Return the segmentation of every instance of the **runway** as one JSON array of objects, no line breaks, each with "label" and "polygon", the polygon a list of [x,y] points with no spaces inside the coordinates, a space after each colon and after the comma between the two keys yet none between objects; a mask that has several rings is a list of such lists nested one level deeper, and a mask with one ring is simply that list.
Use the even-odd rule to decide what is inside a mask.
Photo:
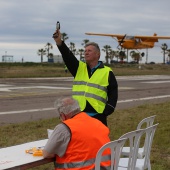
[{"label": "runway", "polygon": [[[17,78],[9,79],[11,78],[4,79],[0,79],[0,125],[3,125],[12,123],[16,123],[35,120],[48,118],[55,117],[55,110],[53,106],[54,101],[59,98],[63,96],[67,96],[71,95],[71,91],[73,78],[71,77],[58,77],[56,78]],[[164,76],[153,75],[151,76],[116,76],[118,82],[119,90],[119,96],[118,103],[116,109],[123,109],[132,107],[147,103],[158,103],[170,100],[170,92],[169,88],[170,84],[170,76]]]}]

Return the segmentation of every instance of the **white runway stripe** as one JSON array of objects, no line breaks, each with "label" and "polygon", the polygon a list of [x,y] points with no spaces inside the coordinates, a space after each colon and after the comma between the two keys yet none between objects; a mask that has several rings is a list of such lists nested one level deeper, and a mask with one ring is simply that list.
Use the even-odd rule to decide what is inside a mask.
[{"label": "white runway stripe", "polygon": [[154,81],[142,82],[140,83],[154,83],[152,84],[156,83],[154,84],[163,83],[170,83],[170,79],[169,81]]},{"label": "white runway stripe", "polygon": [[[147,97],[143,98],[133,99],[121,100],[117,102],[119,103],[134,102],[136,101],[149,100],[162,98],[166,98],[170,97],[170,95],[162,95],[164,96],[159,96]],[[0,115],[9,114],[24,113],[32,112],[45,111],[53,110],[56,108],[44,108],[42,109],[36,109],[28,110],[14,111],[4,112],[0,112]]]},{"label": "white runway stripe", "polygon": [[130,99],[118,101],[118,103],[132,102],[136,101],[149,100],[162,98],[166,98],[170,97],[170,95],[165,95],[161,96],[157,96],[149,97],[134,99]]},{"label": "white runway stripe", "polygon": [[23,113],[33,112],[42,111],[47,111],[56,109],[54,108],[44,108],[42,109],[34,109],[28,110],[14,111],[4,112],[0,112],[0,115],[6,114],[10,114]]},{"label": "white runway stripe", "polygon": [[41,89],[55,89],[53,90],[57,89],[55,90],[59,89],[63,90],[72,89],[71,87],[59,87],[45,86],[28,86],[26,87],[10,87],[0,88],[0,91],[11,92],[9,91],[14,90],[29,89],[35,89],[33,88],[38,89],[36,88]]}]

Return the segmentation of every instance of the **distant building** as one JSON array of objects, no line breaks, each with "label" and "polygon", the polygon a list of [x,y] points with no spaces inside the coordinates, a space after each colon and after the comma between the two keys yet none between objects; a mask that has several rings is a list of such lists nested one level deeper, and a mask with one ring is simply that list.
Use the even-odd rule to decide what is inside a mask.
[{"label": "distant building", "polygon": [[13,62],[13,56],[9,55],[3,55],[2,58],[2,62]]},{"label": "distant building", "polygon": [[53,62],[56,63],[64,63],[61,55],[53,55]]}]

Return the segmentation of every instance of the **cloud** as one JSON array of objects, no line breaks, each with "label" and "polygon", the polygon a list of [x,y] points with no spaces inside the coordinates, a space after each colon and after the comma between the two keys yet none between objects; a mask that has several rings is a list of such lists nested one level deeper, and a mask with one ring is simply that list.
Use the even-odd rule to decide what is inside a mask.
[{"label": "cloud", "polygon": [[[145,0],[140,1],[132,0],[110,0],[104,1],[92,0],[88,2],[81,0],[31,0],[27,1],[19,0],[15,0],[9,1],[5,0],[1,0],[0,13],[0,56],[4,55],[5,50],[6,51],[13,53],[15,59],[19,56],[25,56],[25,61],[30,61],[31,58],[34,62],[37,50],[44,47],[47,42],[51,43],[55,46],[52,36],[55,29],[56,22],[59,20],[61,23],[61,32],[64,32],[68,34],[69,38],[67,42],[74,42],[80,49],[83,39],[89,39],[98,42],[101,47],[107,44],[116,49],[117,45],[116,41],[108,37],[98,37],[85,35],[85,32],[113,33],[117,34],[142,35],[153,35],[156,31],[157,35],[170,36],[170,28],[168,15],[170,15],[169,7],[170,3],[169,0],[162,1],[158,0],[151,1]],[[155,47],[152,51],[156,51],[157,55],[162,55],[159,48]],[[170,41],[160,41],[159,46],[165,42],[170,46]],[[51,52],[60,54],[56,47]],[[154,55],[152,59],[155,59],[155,54],[149,51],[149,55]],[[157,61],[162,61],[159,56]],[[103,61],[104,59],[104,53],[103,55]]]}]

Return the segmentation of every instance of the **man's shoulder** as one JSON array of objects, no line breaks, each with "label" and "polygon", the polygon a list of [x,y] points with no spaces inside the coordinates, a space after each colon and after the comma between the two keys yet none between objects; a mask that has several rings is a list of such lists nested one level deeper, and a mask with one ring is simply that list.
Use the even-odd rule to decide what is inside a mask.
[{"label": "man's shoulder", "polygon": [[103,65],[105,64],[101,61],[100,60],[101,64],[100,63],[99,68],[107,69],[108,71],[112,71],[112,70],[109,66]]},{"label": "man's shoulder", "polygon": [[59,132],[68,131],[69,131],[67,125],[63,122],[59,124],[55,127],[55,129],[54,130]]}]

